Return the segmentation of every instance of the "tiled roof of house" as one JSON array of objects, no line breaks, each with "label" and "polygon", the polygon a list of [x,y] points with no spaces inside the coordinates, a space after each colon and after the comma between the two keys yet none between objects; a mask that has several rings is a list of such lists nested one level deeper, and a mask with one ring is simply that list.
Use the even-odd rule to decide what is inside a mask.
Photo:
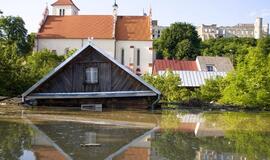
[{"label": "tiled roof of house", "polygon": [[57,0],[56,2],[52,4],[52,6],[61,5],[72,5],[75,6],[79,11],[79,8],[74,4],[72,0]]},{"label": "tiled roof of house", "polygon": [[78,15],[74,16],[48,16],[45,22],[42,26],[38,34],[38,38],[61,39],[61,38],[78,39],[92,37],[95,39],[112,39],[113,37],[113,16],[107,15],[84,15],[76,16]]},{"label": "tiled roof of house", "polygon": [[[113,15],[77,15],[75,16],[48,16],[45,22],[41,27],[38,34],[38,38],[61,39],[61,38],[78,39],[84,39],[89,37],[93,37],[95,39],[113,39]],[[148,16],[118,16],[117,21],[115,35],[116,33],[116,40],[134,40],[138,41],[151,40],[151,36],[149,18]]]},{"label": "tiled roof of house", "polygon": [[154,61],[153,72],[154,74],[158,73],[160,71],[172,70],[173,71],[198,71],[198,70],[197,66],[196,61],[192,61],[178,60],[156,60]]},{"label": "tiled roof of house", "polygon": [[233,65],[229,58],[227,57],[219,57],[203,56],[198,56],[197,59],[199,66],[197,67],[199,67],[201,71],[207,71],[207,67],[205,66],[209,65],[213,65],[216,69],[216,71],[221,72],[228,72],[232,70],[233,70]]},{"label": "tiled roof of house", "polygon": [[118,16],[117,20],[116,29],[116,39],[119,40],[132,40],[147,41],[151,40],[152,35],[150,29],[150,20],[149,16]]}]

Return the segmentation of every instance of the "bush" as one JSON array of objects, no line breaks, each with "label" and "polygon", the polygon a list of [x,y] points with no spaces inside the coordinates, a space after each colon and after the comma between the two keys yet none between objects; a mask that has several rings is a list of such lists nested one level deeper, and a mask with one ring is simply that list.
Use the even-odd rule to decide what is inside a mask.
[{"label": "bush", "polygon": [[166,102],[174,102],[185,101],[189,99],[189,94],[190,94],[188,90],[179,86],[181,83],[181,81],[178,75],[172,73],[172,72],[169,71],[162,75],[153,76],[151,75],[144,75],[143,78],[144,80],[152,85],[158,89],[162,93],[162,97],[161,101]]}]

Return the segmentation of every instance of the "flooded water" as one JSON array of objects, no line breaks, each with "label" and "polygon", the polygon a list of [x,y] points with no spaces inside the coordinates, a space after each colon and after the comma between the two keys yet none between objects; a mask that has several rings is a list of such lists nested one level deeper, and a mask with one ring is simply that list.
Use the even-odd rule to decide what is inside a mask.
[{"label": "flooded water", "polygon": [[23,114],[18,111],[6,112],[1,111],[0,116],[0,160],[46,160],[63,160],[67,159],[90,160],[114,159],[115,160],[256,160],[270,160],[270,113],[253,113],[231,112],[199,112],[195,113],[179,111],[164,111],[152,112],[144,110],[120,110],[106,111],[101,113],[91,112],[84,112],[73,110],[66,111],[62,110],[45,109],[39,110],[36,109],[32,110],[25,110]]}]

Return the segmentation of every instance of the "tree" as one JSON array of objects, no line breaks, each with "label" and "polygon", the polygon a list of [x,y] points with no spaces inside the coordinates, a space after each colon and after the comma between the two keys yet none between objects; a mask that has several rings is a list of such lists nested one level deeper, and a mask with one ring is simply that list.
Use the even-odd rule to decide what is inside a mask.
[{"label": "tree", "polygon": [[235,65],[240,61],[242,61],[246,54],[247,56],[248,52],[248,49],[256,47],[257,43],[256,39],[252,38],[241,38],[233,37],[231,38],[224,38],[210,39],[201,43],[201,53],[205,56],[223,56],[230,57],[230,58]]},{"label": "tree", "polygon": [[161,37],[158,39],[154,41],[154,48],[157,52],[159,58],[168,58],[173,59],[171,58],[180,59],[184,59],[182,58],[189,59],[195,59],[196,56],[199,55],[200,41],[198,34],[195,27],[190,24],[178,22],[173,24],[168,28],[163,31]]},{"label": "tree", "polygon": [[210,102],[213,101],[217,101],[222,97],[221,92],[224,87],[224,81],[222,77],[217,77],[216,79],[206,80],[205,86],[204,84],[198,91],[200,92],[200,98],[204,101]]},{"label": "tree", "polygon": [[226,77],[226,81],[230,83],[222,90],[222,97],[220,100],[220,102],[227,104],[235,105],[244,107],[246,106],[253,107],[270,108],[270,85],[269,81],[270,77],[270,67],[269,69],[270,61],[270,50],[265,46],[269,46],[268,42],[270,37],[259,40],[257,47],[249,50],[249,52],[241,62],[237,66],[235,70]]},{"label": "tree", "polygon": [[27,29],[25,28],[25,24],[22,18],[21,17],[5,16],[1,16],[0,19],[0,41],[4,42],[9,45],[14,43],[15,44],[17,45],[17,53],[20,54],[25,54],[29,52],[30,50],[29,45],[27,42]]}]

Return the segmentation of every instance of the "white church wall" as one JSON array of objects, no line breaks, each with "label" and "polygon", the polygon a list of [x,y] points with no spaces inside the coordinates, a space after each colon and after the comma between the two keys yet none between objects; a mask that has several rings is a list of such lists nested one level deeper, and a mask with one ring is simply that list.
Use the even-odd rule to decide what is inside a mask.
[{"label": "white church wall", "polygon": [[[117,41],[116,44],[116,60],[119,62],[121,62],[122,49],[124,49],[124,65],[129,66],[133,66],[133,70],[134,68],[135,72],[137,68],[140,68],[142,74],[143,73],[151,73],[152,71],[153,56],[153,52],[152,49],[153,45],[152,41]],[[137,66],[137,50],[140,49],[140,64],[141,65]]]},{"label": "white church wall", "polygon": [[[67,50],[78,49],[79,49],[88,44],[88,39],[38,39],[37,41],[37,45],[36,47],[38,51],[45,49],[53,50],[59,55],[63,55],[65,54]],[[114,40],[100,39],[96,39],[92,41],[99,47],[103,49],[109,53],[113,58],[114,54]]]}]

